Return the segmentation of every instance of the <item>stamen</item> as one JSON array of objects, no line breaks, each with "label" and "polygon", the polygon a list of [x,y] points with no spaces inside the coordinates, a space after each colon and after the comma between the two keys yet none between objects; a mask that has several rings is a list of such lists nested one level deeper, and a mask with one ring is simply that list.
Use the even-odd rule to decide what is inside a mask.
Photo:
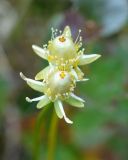
[{"label": "stamen", "polygon": [[46,51],[47,48],[47,44],[44,44],[43,47]]},{"label": "stamen", "polygon": [[58,29],[55,29],[54,34],[56,38],[58,31]]},{"label": "stamen", "polygon": [[47,47],[47,44],[44,44],[43,47]]},{"label": "stamen", "polygon": [[82,48],[82,52],[86,51],[85,50],[85,48]]},{"label": "stamen", "polygon": [[83,47],[82,46],[82,42],[79,42],[79,48]]},{"label": "stamen", "polygon": [[61,42],[65,42],[66,41],[65,36],[64,38],[63,36],[59,38],[60,43]]},{"label": "stamen", "polygon": [[60,35],[63,33],[61,32],[63,31],[59,30]]},{"label": "stamen", "polygon": [[79,28],[79,32],[77,37],[75,41],[75,45],[76,44],[80,36],[81,30]]},{"label": "stamen", "polygon": [[54,60],[54,56],[50,55],[48,55],[48,61],[50,61]]},{"label": "stamen", "polygon": [[51,39],[52,41],[55,37],[54,36],[54,32],[55,32],[53,27],[51,28],[52,34]]},{"label": "stamen", "polygon": [[80,36],[79,39],[80,43],[82,40],[82,36]]}]

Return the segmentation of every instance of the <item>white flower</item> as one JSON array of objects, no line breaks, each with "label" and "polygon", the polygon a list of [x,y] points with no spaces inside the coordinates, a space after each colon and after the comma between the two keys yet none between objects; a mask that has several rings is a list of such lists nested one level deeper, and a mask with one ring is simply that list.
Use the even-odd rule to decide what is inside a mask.
[{"label": "white flower", "polygon": [[72,72],[62,71],[60,71],[55,68],[54,69],[52,68],[45,76],[44,80],[42,82],[40,81],[33,80],[26,77],[21,73],[20,74],[21,78],[26,81],[29,86],[33,89],[42,93],[44,93],[44,95],[33,99],[26,97],[26,99],[28,102],[39,101],[37,104],[37,108],[39,108],[39,109],[52,102],[54,103],[55,110],[59,118],[64,118],[67,123],[74,123],[66,117],[65,113],[63,108],[62,101],[64,101],[76,107],[84,107],[84,100],[83,100],[79,97],[73,94],[73,92],[75,85],[75,78]]},{"label": "white flower", "polygon": [[[84,54],[84,49],[80,47],[82,47],[82,37],[80,35],[81,30],[79,30],[79,33],[75,41],[74,43],[73,41],[70,28],[69,26],[66,26],[62,34],[61,32],[60,35],[57,36],[57,31],[52,29],[52,37],[48,44],[49,45],[44,45],[44,47],[42,48],[35,45],[32,45],[32,47],[35,53],[42,58],[46,59],[50,64],[59,66],[59,67],[62,71],[64,67],[64,69],[73,68],[78,75],[77,76],[78,80],[82,80],[83,76],[82,76],[83,74],[81,70],[80,70],[78,66],[79,66],[91,63],[99,58],[102,55],[96,54]],[[36,77],[38,80],[39,75]]]},{"label": "white flower", "polygon": [[82,45],[82,39],[79,35],[81,31],[79,31],[79,33],[74,43],[71,34],[70,27],[66,26],[62,34],[61,30],[59,35],[57,35],[58,31],[59,30],[53,30],[52,28],[52,37],[48,44],[41,48],[35,45],[31,45],[36,54],[49,62],[49,66],[48,66],[42,70],[35,76],[35,80],[30,79],[26,77],[21,73],[20,74],[21,78],[27,82],[27,83],[31,88],[44,94],[45,95],[32,99],[26,97],[27,102],[39,101],[37,104],[37,108],[41,108],[52,102],[54,103],[55,111],[59,118],[64,118],[67,123],[73,123],[70,119],[66,117],[66,115],[64,111],[62,102],[64,101],[75,107],[84,107],[84,100],[74,94],[73,92],[76,85],[76,82],[81,81],[85,81],[89,79],[83,78],[84,74],[79,67],[79,66],[91,63],[100,57],[100,55],[96,54],[87,54],[89,55],[83,54],[85,49],[81,49]]}]

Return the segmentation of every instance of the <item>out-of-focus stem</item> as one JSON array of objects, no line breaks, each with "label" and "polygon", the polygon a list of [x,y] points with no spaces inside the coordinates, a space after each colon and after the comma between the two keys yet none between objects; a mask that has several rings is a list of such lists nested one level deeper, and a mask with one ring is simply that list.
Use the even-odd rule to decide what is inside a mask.
[{"label": "out-of-focus stem", "polygon": [[47,160],[54,160],[55,152],[56,139],[57,135],[57,130],[58,122],[58,118],[54,110],[53,113],[53,114],[50,127],[48,138],[48,149],[47,156]]},{"label": "out-of-focus stem", "polygon": [[42,122],[46,112],[47,112],[47,111],[49,107],[50,106],[45,106],[47,107],[44,107],[40,113],[39,113],[36,124],[34,134],[33,150],[32,157],[33,160],[38,160],[39,155],[40,145],[41,134],[40,134],[42,126]]}]

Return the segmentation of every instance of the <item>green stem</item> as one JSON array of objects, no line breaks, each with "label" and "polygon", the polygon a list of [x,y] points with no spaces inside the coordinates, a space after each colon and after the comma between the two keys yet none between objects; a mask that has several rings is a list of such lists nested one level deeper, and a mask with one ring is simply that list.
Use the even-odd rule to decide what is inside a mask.
[{"label": "green stem", "polygon": [[51,122],[50,129],[48,137],[48,150],[47,155],[48,153],[47,158],[47,160],[54,160],[55,147],[56,143],[57,129],[58,122],[58,118],[54,110],[53,113],[53,114]]},{"label": "green stem", "polygon": [[36,124],[34,132],[34,138],[33,147],[33,151],[32,156],[33,154],[32,159],[34,160],[38,160],[40,147],[41,136],[40,132],[41,134],[42,122],[44,117],[46,112],[47,112],[47,111],[49,107],[50,106],[46,106],[46,107],[42,109],[37,118]]}]

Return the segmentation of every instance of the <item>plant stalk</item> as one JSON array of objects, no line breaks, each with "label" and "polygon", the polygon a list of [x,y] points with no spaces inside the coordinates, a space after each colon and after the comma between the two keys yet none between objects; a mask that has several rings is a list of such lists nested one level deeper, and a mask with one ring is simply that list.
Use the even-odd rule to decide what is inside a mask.
[{"label": "plant stalk", "polygon": [[56,139],[57,135],[57,130],[58,122],[58,118],[54,110],[53,113],[53,114],[50,127],[48,138],[48,149],[47,156],[47,160],[54,160],[55,154]]}]

